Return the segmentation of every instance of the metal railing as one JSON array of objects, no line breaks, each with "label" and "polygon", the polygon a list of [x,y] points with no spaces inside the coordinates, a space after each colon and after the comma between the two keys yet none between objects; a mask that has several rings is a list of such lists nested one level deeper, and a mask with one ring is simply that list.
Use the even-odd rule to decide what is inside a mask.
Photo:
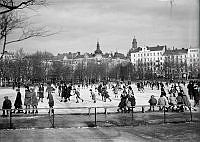
[{"label": "metal railing", "polygon": [[[94,124],[89,126],[95,127],[99,126],[97,124],[98,115],[100,119],[100,114],[104,115],[105,120],[107,120],[110,113],[111,114],[119,114],[121,113],[117,113],[117,110],[118,106],[109,106],[99,107],[93,106],[95,107],[77,107],[57,108],[36,108],[39,110],[48,110],[49,113],[36,114],[32,114],[24,115],[22,116],[27,116],[27,117],[31,116],[46,116],[48,117],[41,118],[39,117],[38,120],[39,121],[43,119],[45,119],[44,121],[46,124],[47,118],[50,120],[51,128],[55,128],[55,122],[56,120],[58,125],[59,121],[65,121],[61,123],[65,123],[70,120],[65,120],[67,116],[65,115],[75,115],[79,114],[79,117],[87,115],[90,118],[89,121]],[[139,112],[145,113],[147,111],[145,111],[148,106],[149,109],[150,105],[136,105],[138,106],[134,106],[130,107],[130,111],[131,110],[126,116],[122,116],[127,120],[129,120],[133,122],[130,124],[133,124],[134,117],[134,113]],[[6,124],[9,123],[5,128],[14,129],[14,122],[13,118],[14,118],[17,116],[13,114],[13,111],[17,109],[0,109],[0,111],[3,111],[4,110],[9,112],[9,116],[5,118],[8,120]],[[61,110],[76,110],[78,109],[85,110],[85,109],[89,111],[87,113],[83,112],[75,113],[77,112],[71,113],[56,114],[56,111]],[[163,123],[167,123],[167,113],[166,108],[170,107],[168,106],[163,106],[163,111],[155,111],[155,115],[159,114],[156,112],[160,112],[161,115],[163,115],[162,120],[163,118]],[[189,121],[194,121],[191,119],[193,119],[191,107],[189,107],[189,111],[190,119]],[[32,108],[28,109],[24,108],[25,109],[18,109],[21,111],[29,111],[33,110]],[[1,120],[4,118],[0,118],[0,124],[2,123],[5,123]],[[23,121],[21,122],[16,121],[15,124],[20,123],[24,123]],[[136,109],[138,109],[138,107],[140,111],[133,111]],[[161,107],[158,105],[154,106],[157,107]],[[184,108],[184,105],[180,105],[178,106],[183,106]],[[61,118],[58,118],[58,116],[61,116]],[[0,129],[2,129],[1,126],[2,125],[0,125]],[[73,121],[73,117],[71,121],[72,122]],[[115,118],[111,118],[111,120]],[[32,123],[31,120],[30,123]],[[112,110],[110,111],[107,110]],[[91,117],[93,116],[94,118]],[[83,118],[86,119],[88,118]]]}]

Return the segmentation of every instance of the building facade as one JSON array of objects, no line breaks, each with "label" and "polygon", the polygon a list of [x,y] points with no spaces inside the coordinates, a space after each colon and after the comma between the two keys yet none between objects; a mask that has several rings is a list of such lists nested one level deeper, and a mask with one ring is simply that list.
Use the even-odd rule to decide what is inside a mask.
[{"label": "building facade", "polygon": [[132,44],[132,48],[129,50],[128,55],[130,58],[131,62],[133,65],[135,70],[133,71],[139,72],[141,77],[139,78],[149,78],[146,76],[154,76],[154,75],[158,76],[162,75],[163,71],[164,60],[163,55],[165,53],[166,49],[166,45],[164,46],[162,46],[158,45],[154,47],[145,46],[147,47],[137,47],[137,42],[135,38],[134,37]]}]

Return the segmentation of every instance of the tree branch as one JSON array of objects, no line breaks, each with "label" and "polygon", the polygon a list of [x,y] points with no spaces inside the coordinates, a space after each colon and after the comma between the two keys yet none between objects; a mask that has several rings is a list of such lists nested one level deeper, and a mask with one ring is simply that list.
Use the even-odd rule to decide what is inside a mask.
[{"label": "tree branch", "polygon": [[[46,0],[29,0],[23,1],[20,3],[16,5],[15,6],[13,0],[3,0],[5,1],[1,0],[0,3],[0,9],[1,7],[5,9],[6,10],[0,11],[0,15],[3,14],[7,13],[16,9],[24,9],[22,8],[28,7],[32,5],[44,5],[46,4]],[[11,6],[10,4],[11,2]]]}]

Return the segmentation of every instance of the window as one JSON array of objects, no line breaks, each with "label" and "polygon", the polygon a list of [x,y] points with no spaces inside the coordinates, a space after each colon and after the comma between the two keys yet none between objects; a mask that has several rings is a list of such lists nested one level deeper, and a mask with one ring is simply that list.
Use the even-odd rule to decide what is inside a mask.
[{"label": "window", "polygon": [[145,52],[144,55],[145,56],[146,56]]},{"label": "window", "polygon": [[155,56],[155,52],[153,55]]},{"label": "window", "polygon": [[159,52],[157,54],[159,57]]},{"label": "window", "polygon": [[147,56],[149,56],[149,53],[147,53]]}]

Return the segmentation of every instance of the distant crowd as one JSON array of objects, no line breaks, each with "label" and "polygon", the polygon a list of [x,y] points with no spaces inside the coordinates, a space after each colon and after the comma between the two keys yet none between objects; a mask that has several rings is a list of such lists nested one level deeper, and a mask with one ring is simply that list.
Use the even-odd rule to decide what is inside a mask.
[{"label": "distant crowd", "polygon": [[[81,94],[80,89],[88,89],[90,93],[91,101],[96,104],[97,100],[97,97],[100,97],[102,101],[106,102],[107,100],[112,101],[108,89],[112,89],[113,94],[114,94],[113,98],[120,98],[120,100],[117,111],[120,112],[130,112],[136,105],[136,100],[133,89],[132,90],[131,84],[120,82],[114,83],[106,83],[108,84],[103,83],[88,85],[89,84],[83,85],[75,85],[63,83],[59,83],[55,85],[49,83],[45,85],[41,83],[36,86],[32,87],[25,85],[25,91],[24,104],[22,102],[20,87],[16,88],[17,94],[14,104],[15,110],[11,113],[19,113],[30,114],[28,113],[37,114],[38,112],[38,103],[43,101],[45,92],[47,93],[47,97],[50,110],[53,112],[54,102],[54,98],[52,94],[57,88],[57,92],[60,97],[60,102],[69,102],[71,96],[75,96],[76,100],[76,103],[85,102]],[[200,94],[200,83],[196,81],[191,81],[186,86],[188,91],[189,99],[181,86],[187,84],[183,81],[174,83],[175,82],[164,82],[166,83],[155,81],[141,81],[136,83],[137,91],[144,94],[145,88],[148,88],[160,90],[160,96],[157,100],[153,94],[150,98],[148,102],[150,105],[149,111],[155,111],[155,107],[158,106],[160,111],[164,110],[169,111],[169,110],[174,111],[183,112],[186,108],[191,109],[192,107],[195,111],[195,107],[199,106]],[[5,109],[12,109],[12,103],[8,97],[9,96],[5,96],[5,101],[4,99],[2,110],[3,108],[3,116],[7,116],[10,111]],[[194,100],[194,106],[191,106],[190,100]],[[22,109],[24,105],[26,109]]]}]

